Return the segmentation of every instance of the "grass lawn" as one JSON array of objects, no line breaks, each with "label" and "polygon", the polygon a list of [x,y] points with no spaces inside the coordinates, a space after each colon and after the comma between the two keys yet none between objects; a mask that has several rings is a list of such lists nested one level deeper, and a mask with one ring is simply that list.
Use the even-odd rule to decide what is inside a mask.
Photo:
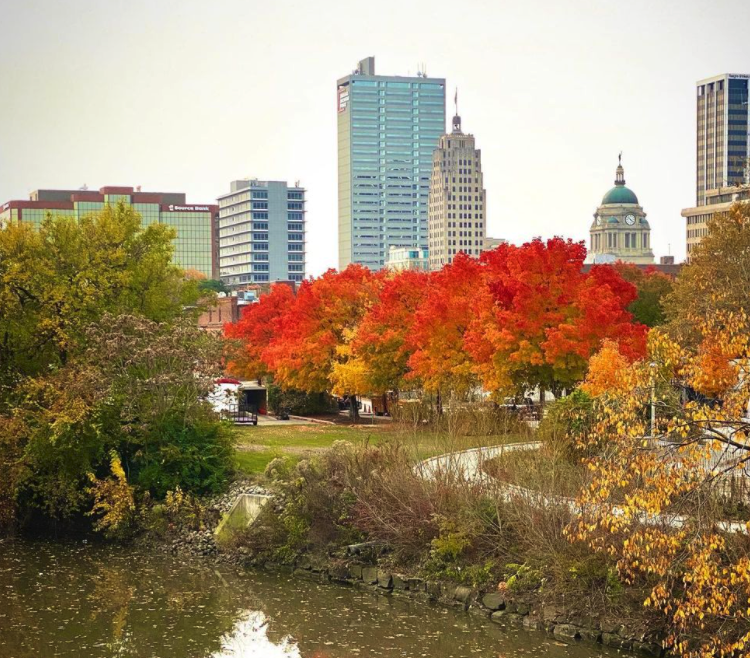
[{"label": "grass lawn", "polygon": [[284,456],[297,460],[322,453],[336,441],[345,440],[355,444],[368,443],[376,445],[385,440],[400,440],[412,454],[415,462],[435,455],[473,447],[525,440],[523,436],[516,434],[481,436],[450,436],[445,432],[410,428],[396,423],[391,424],[342,426],[338,425],[301,425],[254,427],[237,427],[237,454],[238,470],[249,475],[262,473],[269,462],[275,457]]}]

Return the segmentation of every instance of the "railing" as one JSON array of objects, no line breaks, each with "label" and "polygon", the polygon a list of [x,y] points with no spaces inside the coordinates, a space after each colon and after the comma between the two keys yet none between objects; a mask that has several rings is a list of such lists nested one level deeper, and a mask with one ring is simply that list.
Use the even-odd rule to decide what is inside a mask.
[{"label": "railing", "polygon": [[222,411],[222,416],[237,424],[250,424],[257,425],[258,420],[256,407],[252,405],[238,404],[240,405],[228,405],[226,409]]}]

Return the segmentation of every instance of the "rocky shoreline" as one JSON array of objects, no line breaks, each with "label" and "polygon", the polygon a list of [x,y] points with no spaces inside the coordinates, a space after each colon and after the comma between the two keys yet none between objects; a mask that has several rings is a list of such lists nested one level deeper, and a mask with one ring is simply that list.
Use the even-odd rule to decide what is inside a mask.
[{"label": "rocky shoreline", "polygon": [[[532,595],[515,595],[504,592],[489,592],[455,583],[429,580],[392,571],[389,567],[358,555],[325,559],[302,555],[292,565],[269,562],[257,563],[240,548],[237,552],[222,551],[216,544],[211,529],[200,532],[191,532],[168,543],[165,549],[174,554],[186,554],[252,569],[260,568],[273,572],[281,572],[323,584],[355,587],[379,595],[405,597],[417,601],[460,609],[483,618],[491,623],[533,631],[543,631],[565,642],[584,642],[659,657],[666,655],[659,638],[640,628],[637,623],[627,624],[620,620],[605,619],[596,614],[584,614],[558,603],[549,604]],[[251,488],[241,493],[265,493],[259,487]]]},{"label": "rocky shoreline", "polygon": [[619,620],[606,620],[594,614],[583,615],[559,604],[546,604],[531,595],[516,596],[501,592],[486,592],[463,585],[417,578],[391,571],[387,567],[355,560],[318,561],[303,555],[293,566],[266,563],[262,566],[268,570],[291,572],[294,576],[319,582],[358,587],[382,595],[401,596],[416,600],[458,608],[504,626],[520,627],[530,631],[544,631],[565,642],[582,641],[653,656],[664,656],[665,652],[659,639],[634,625],[628,625]]},{"label": "rocky shoreline", "polygon": [[[548,603],[536,592],[519,594],[497,591],[489,592],[459,584],[416,577],[394,571],[384,558],[384,551],[376,544],[354,545],[339,553],[327,556],[300,555],[293,564],[256,561],[243,546],[229,551],[217,545],[212,528],[199,531],[188,531],[175,538],[168,539],[162,548],[172,554],[187,555],[248,568],[287,573],[316,582],[355,587],[379,595],[405,597],[432,605],[437,604],[459,609],[486,619],[490,623],[533,631],[543,631],[564,642],[584,642],[659,657],[666,655],[659,637],[645,628],[641,620],[608,619],[594,612],[584,612],[560,602]],[[207,510],[219,518],[230,509],[239,494],[270,494],[266,488],[247,482],[235,482],[224,495],[204,501]]]}]

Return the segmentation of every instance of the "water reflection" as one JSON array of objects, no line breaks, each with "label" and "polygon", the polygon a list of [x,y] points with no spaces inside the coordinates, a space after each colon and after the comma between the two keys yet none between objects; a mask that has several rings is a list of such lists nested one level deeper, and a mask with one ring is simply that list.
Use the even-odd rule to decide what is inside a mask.
[{"label": "water reflection", "polygon": [[122,656],[142,658],[346,658],[371,656],[409,658],[461,658],[473,656],[509,657],[530,653],[554,658],[614,655],[596,647],[562,644],[544,634],[498,627],[463,613],[348,588],[310,583],[286,576],[246,572],[202,562],[102,545],[0,542],[0,656],[4,658],[73,657],[110,658]]},{"label": "water reflection", "polygon": [[244,614],[235,626],[232,632],[222,638],[222,649],[214,654],[213,658],[243,658],[253,656],[260,658],[301,658],[299,647],[287,635],[278,643],[271,641],[267,635],[269,620],[263,612],[257,611],[251,611]]}]

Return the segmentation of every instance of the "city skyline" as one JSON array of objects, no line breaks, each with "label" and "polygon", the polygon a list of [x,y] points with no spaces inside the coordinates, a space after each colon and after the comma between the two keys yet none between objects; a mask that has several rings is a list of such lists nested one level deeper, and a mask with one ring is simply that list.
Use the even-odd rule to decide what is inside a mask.
[{"label": "city skyline", "polygon": [[[746,3],[727,1],[705,7],[696,3],[663,2],[655,8],[642,1],[623,6],[598,2],[509,3],[499,7],[476,1],[467,4],[485,13],[480,26],[469,11],[453,17],[449,3],[381,4],[382,11],[368,19],[366,32],[345,30],[352,17],[365,17],[363,7],[337,13],[337,3],[326,2],[300,25],[290,24],[285,1],[270,7],[227,2],[219,8],[188,0],[174,13],[171,2],[133,3],[118,9],[80,0],[75,14],[55,3],[10,1],[3,12],[15,26],[0,57],[5,102],[0,108],[0,201],[24,198],[36,188],[64,189],[107,184],[139,184],[145,189],[182,189],[193,199],[216,199],[230,179],[299,180],[308,191],[308,275],[337,265],[336,120],[334,82],[360,59],[375,55],[379,71],[406,75],[425,65],[428,76],[446,78],[448,95],[459,86],[462,115],[471,116],[472,132],[481,136],[485,185],[491,200],[486,233],[519,243],[540,235],[586,240],[592,211],[609,183],[617,153],[624,150],[629,182],[647,202],[655,255],[684,256],[685,221],[679,211],[695,202],[695,81],[725,73],[747,73],[750,68],[750,45],[741,33],[750,16]],[[260,39],[244,40],[242,31],[222,33],[228,15],[241,19],[248,12],[257,12]],[[405,40],[391,20],[397,11],[401,25],[419,21],[420,29]],[[704,26],[718,17],[732,15],[731,24],[706,36]],[[235,84],[245,68],[257,75],[249,90]],[[468,35],[463,44],[445,46],[452,33]],[[321,40],[318,48],[308,45],[312,33]]]}]

